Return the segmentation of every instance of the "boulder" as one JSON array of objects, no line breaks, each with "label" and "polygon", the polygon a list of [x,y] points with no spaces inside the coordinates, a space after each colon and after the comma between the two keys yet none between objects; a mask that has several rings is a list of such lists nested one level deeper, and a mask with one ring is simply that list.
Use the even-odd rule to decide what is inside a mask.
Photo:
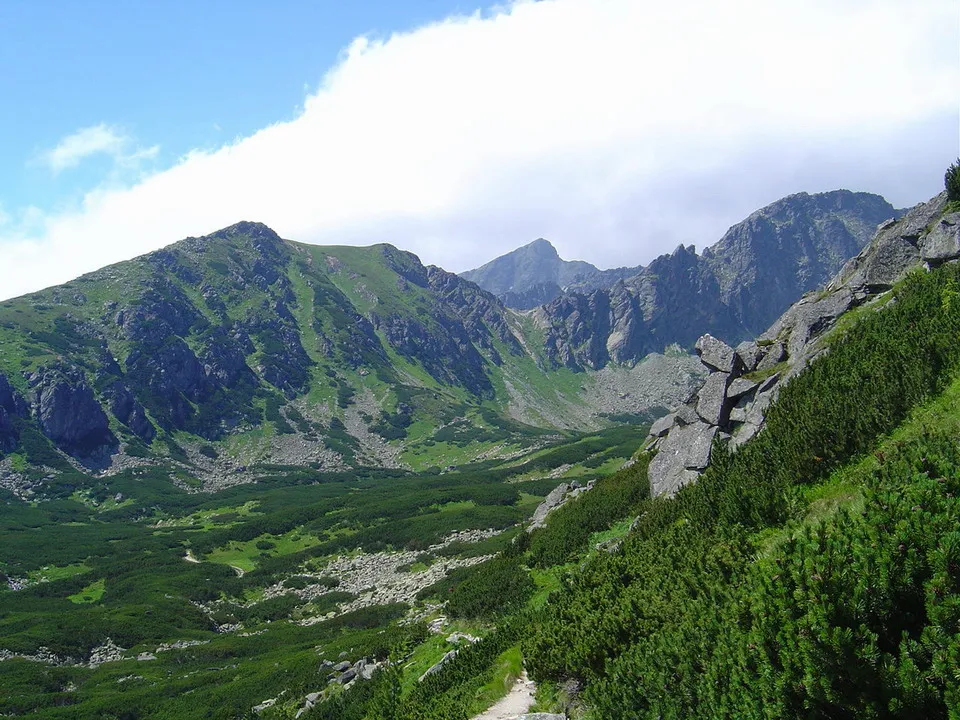
[{"label": "boulder", "polygon": [[354,679],[358,675],[357,671],[352,668],[350,668],[335,678],[334,678],[333,682],[339,684],[344,685]]},{"label": "boulder", "polygon": [[726,405],[726,393],[730,377],[729,373],[717,372],[709,375],[699,393],[696,408],[697,414],[706,422],[712,425],[724,425],[728,419],[729,409]]},{"label": "boulder", "polygon": [[652,496],[673,495],[679,488],[695,479],[703,468],[708,465],[713,440],[717,432],[717,427],[701,422],[696,424],[675,427],[664,439],[657,454],[650,462],[649,474]]},{"label": "boulder", "polygon": [[738,398],[748,393],[759,385],[757,381],[746,379],[748,378],[737,378],[732,381],[727,388],[726,394],[727,398],[734,399]]},{"label": "boulder", "polygon": [[562,483],[549,493],[536,509],[533,514],[528,528],[528,532],[545,525],[547,515],[554,509],[563,504],[565,497],[571,488],[570,483]]},{"label": "boulder", "polygon": [[677,418],[674,412],[659,419],[652,424],[649,433],[649,437],[662,437],[667,434],[672,427],[676,424]]},{"label": "boulder", "polygon": [[733,372],[736,358],[734,350],[724,342],[706,333],[698,339],[695,345],[695,349],[702,363],[711,369],[726,373]]},{"label": "boulder", "polygon": [[422,682],[427,677],[440,671],[444,666],[455,658],[458,652],[457,650],[451,650],[444,655],[437,663],[428,669],[420,676],[419,681]]},{"label": "boulder", "polygon": [[677,424],[684,425],[689,425],[699,423],[700,419],[694,408],[688,405],[682,405],[675,411],[674,415],[676,416]]},{"label": "boulder", "polygon": [[754,342],[746,341],[739,344],[735,351],[737,360],[742,364],[744,372],[751,372],[756,369],[759,362],[764,354],[763,349]]},{"label": "boulder", "polygon": [[871,252],[863,256],[861,262],[847,282],[848,287],[862,287],[871,292],[878,292],[887,290],[901,277],[906,270],[917,264],[920,258],[920,252],[917,246],[915,237],[885,234],[870,248]]},{"label": "boulder", "polygon": [[922,260],[933,266],[960,257],[960,213],[952,213],[945,216],[933,227],[929,233],[920,240],[920,255]]},{"label": "boulder", "polygon": [[775,366],[786,359],[787,355],[784,345],[780,342],[774,342],[766,347],[764,354],[757,366],[757,370],[766,370]]}]

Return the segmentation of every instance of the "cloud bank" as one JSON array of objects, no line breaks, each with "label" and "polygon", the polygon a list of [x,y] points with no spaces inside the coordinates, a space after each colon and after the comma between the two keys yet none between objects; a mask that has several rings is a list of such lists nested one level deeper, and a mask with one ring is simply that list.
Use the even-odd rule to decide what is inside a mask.
[{"label": "cloud bank", "polygon": [[[357,38],[294,117],[212,151],[192,151],[172,167],[123,188],[105,185],[88,192],[79,207],[33,220],[29,229],[0,225],[0,296],[11,297],[242,219],[263,221],[289,239],[325,244],[392,243],[453,271],[468,269],[542,235],[552,240],[564,256],[605,266],[638,264],[683,242],[705,246],[755,208],[792,192],[846,188],[884,193],[896,206],[917,202],[940,190],[943,170],[957,154],[960,71],[957,61],[958,31],[953,0],[807,0],[797,3],[746,0],[655,3],[638,0],[548,0],[513,4],[381,39]],[[51,168],[68,167],[89,152],[111,152],[109,127],[83,130],[49,154]]]}]

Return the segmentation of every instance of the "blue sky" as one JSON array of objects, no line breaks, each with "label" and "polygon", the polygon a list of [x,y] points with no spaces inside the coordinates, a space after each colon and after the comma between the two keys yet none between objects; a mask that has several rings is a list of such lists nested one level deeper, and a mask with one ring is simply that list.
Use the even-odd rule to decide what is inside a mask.
[{"label": "blue sky", "polygon": [[33,0],[0,3],[0,95],[8,111],[0,112],[0,165],[7,171],[0,175],[0,205],[8,212],[30,204],[47,210],[72,200],[101,180],[111,169],[110,157],[96,157],[53,176],[38,158],[77,129],[104,124],[132,138],[130,150],[158,146],[158,156],[142,163],[143,170],[167,166],[192,149],[215,147],[278,121],[291,119],[309,90],[314,89],[341,52],[357,35],[385,36],[481,6],[446,0],[314,2],[226,0],[153,2]]},{"label": "blue sky", "polygon": [[659,2],[644,0],[511,0],[486,6],[434,0],[379,2],[138,2],[9,0],[0,9],[0,298],[29,292],[193,235],[203,235],[243,219],[265,222],[289,239],[322,244],[392,243],[452,271],[466,270],[538,237],[548,237],[566,259],[584,259],[603,267],[644,263],[680,244],[711,245],[732,224],[783,195],[845,188],[880,193],[898,207],[916,204],[941,190],[944,168],[960,154],[960,24],[955,0],[806,0],[796,3],[750,0]]}]

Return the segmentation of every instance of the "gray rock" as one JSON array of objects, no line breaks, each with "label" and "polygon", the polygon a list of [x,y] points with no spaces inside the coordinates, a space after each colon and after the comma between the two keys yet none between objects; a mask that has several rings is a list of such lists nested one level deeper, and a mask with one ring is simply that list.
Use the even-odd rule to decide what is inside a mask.
[{"label": "gray rock", "polygon": [[673,495],[679,488],[695,479],[699,473],[709,462],[711,447],[718,428],[702,423],[674,428],[663,441],[658,453],[650,463],[649,474],[652,496]]},{"label": "gray rock", "polygon": [[16,427],[15,418],[25,418],[28,413],[28,406],[24,400],[9,383],[4,375],[0,373],[0,452],[6,452],[15,448],[19,439],[19,433]]},{"label": "gray rock", "polygon": [[358,675],[357,671],[352,668],[350,668],[335,678],[334,678],[333,682],[343,685],[346,684],[352,680]]},{"label": "gray rock", "polygon": [[440,671],[444,666],[450,662],[456,657],[458,650],[450,650],[437,663],[425,671],[423,675],[420,676],[419,681],[422,682],[427,677]]},{"label": "gray rock", "polygon": [[750,341],[744,341],[738,345],[735,351],[737,358],[742,365],[744,372],[751,372],[756,369],[759,362],[764,354],[763,349],[758,346],[757,343]]},{"label": "gray rock", "polygon": [[706,333],[698,339],[695,345],[695,349],[702,363],[711,369],[730,374],[734,369],[736,357],[734,350],[727,344]]},{"label": "gray rock", "polygon": [[338,663],[332,667],[332,672],[337,673],[343,672],[352,667],[352,664],[348,661],[343,661]]},{"label": "gray rock", "polygon": [[305,701],[309,703],[316,703],[319,698],[320,698],[321,694],[320,692],[313,692],[306,695]]},{"label": "gray rock", "polygon": [[787,355],[784,345],[780,342],[775,342],[763,349],[764,353],[757,366],[757,370],[766,370],[776,365],[786,359]]},{"label": "gray rock", "polygon": [[710,374],[699,392],[696,410],[697,414],[706,422],[712,425],[720,425],[725,424],[728,418],[729,409],[726,404],[726,393],[730,378],[729,373],[718,372]]},{"label": "gray rock", "polygon": [[738,398],[748,393],[759,385],[757,381],[746,379],[748,378],[737,378],[732,381],[727,388],[727,398],[734,399]]},{"label": "gray rock", "polygon": [[943,217],[920,242],[920,251],[921,259],[931,265],[936,265],[960,257],[960,213],[952,213]]},{"label": "gray rock", "polygon": [[675,413],[672,413],[659,419],[652,424],[649,433],[649,437],[662,437],[667,434],[672,427],[676,424],[677,418]]},{"label": "gray rock", "polygon": [[760,426],[752,423],[742,423],[732,435],[729,446],[730,450],[735,450],[756,435],[760,431]]},{"label": "gray rock", "polygon": [[879,292],[890,288],[906,271],[920,260],[920,252],[916,244],[916,238],[888,234],[880,236],[879,242],[875,243],[867,254],[858,256],[859,263],[846,284],[850,287],[862,287],[872,292]]},{"label": "gray rock", "polygon": [[43,368],[33,375],[30,382],[35,389],[33,405],[35,414],[43,432],[58,447],[71,455],[88,456],[108,447],[115,447],[117,442],[110,429],[106,414],[96,399],[82,372],[75,368]]},{"label": "gray rock", "polygon": [[529,713],[517,717],[517,720],[565,720],[566,715],[562,714],[546,713]]},{"label": "gray rock", "polygon": [[693,407],[686,405],[682,405],[675,411],[674,415],[676,416],[677,424],[684,425],[689,425],[701,422],[700,418]]},{"label": "gray rock", "polygon": [[571,488],[570,483],[562,483],[551,491],[535,510],[532,516],[528,527],[528,531],[544,526],[548,514],[553,510],[563,504],[565,497]]}]

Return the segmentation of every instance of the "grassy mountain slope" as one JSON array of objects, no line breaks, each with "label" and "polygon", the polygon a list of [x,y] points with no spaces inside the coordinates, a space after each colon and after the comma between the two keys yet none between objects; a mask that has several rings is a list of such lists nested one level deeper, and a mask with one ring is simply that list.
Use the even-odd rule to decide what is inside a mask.
[{"label": "grassy mountain slope", "polygon": [[[0,371],[8,399],[0,398],[0,451],[9,455],[0,465],[4,485],[26,496],[42,489],[48,470],[70,475],[78,462],[87,469],[117,471],[132,459],[168,462],[213,487],[250,479],[245,468],[266,462],[308,464],[331,471],[360,465],[423,468],[456,464],[485,453],[506,455],[537,443],[551,431],[607,426],[604,378],[556,367],[547,359],[535,326],[474,285],[392,247],[318,247],[285,241],[261,224],[241,223],[207,237],[187,239],[162,250],[86,275],[72,282],[0,304]],[[684,377],[636,397],[631,412],[647,411],[686,391]],[[643,384],[643,367],[633,375]]]}]

